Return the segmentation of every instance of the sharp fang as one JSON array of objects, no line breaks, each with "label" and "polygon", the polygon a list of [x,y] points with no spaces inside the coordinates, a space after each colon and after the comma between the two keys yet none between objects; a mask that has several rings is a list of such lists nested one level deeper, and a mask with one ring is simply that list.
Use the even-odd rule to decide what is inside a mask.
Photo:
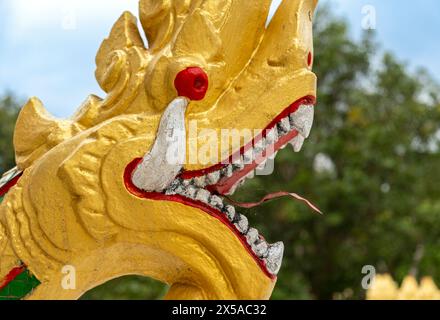
[{"label": "sharp fang", "polygon": [[156,139],[152,148],[144,157],[142,161],[134,171],[132,177],[133,184],[140,189],[150,192],[161,192],[167,188],[173,181],[182,169],[186,156],[186,141],[185,118],[185,113],[188,103],[186,98],[179,97],[171,102],[164,113],[161,119]]},{"label": "sharp fang", "polygon": [[310,134],[313,125],[314,117],[314,107],[311,105],[303,105],[299,107],[299,108],[296,112],[290,115],[290,124],[300,132],[303,137],[308,138]]},{"label": "sharp fang", "polygon": [[267,256],[268,257],[263,260],[266,262],[266,266],[269,271],[270,272],[275,275],[277,275],[281,267],[284,250],[284,244],[281,242],[277,242],[276,244],[270,245],[268,251]]},{"label": "sharp fang", "polygon": [[299,134],[289,142],[292,146],[293,147],[295,152],[300,152],[302,148],[305,141],[305,138],[300,134]]}]

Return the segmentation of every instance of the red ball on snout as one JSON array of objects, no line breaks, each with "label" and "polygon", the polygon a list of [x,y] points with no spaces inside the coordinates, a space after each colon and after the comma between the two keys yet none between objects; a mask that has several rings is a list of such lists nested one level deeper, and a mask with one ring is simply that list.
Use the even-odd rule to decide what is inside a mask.
[{"label": "red ball on snout", "polygon": [[205,96],[209,86],[209,81],[208,76],[202,68],[196,67],[190,67],[178,73],[175,79],[174,84],[179,96],[187,97],[189,99],[194,101],[198,101],[203,100]]}]

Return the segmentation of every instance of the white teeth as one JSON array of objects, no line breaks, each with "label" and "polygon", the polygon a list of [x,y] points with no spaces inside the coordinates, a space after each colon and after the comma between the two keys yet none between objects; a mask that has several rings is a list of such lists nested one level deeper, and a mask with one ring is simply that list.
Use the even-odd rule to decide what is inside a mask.
[{"label": "white teeth", "polygon": [[219,196],[213,195],[209,200],[210,205],[217,209],[222,210],[224,208],[223,201]]},{"label": "white teeth", "polygon": [[268,257],[263,260],[266,262],[266,266],[267,268],[272,274],[277,275],[280,269],[283,257],[284,249],[284,244],[281,242],[277,242],[277,243],[270,245],[268,251],[267,256]]},{"label": "white teeth", "polygon": [[236,214],[235,208],[233,206],[229,205],[228,204],[225,208],[225,212],[229,220],[229,221],[234,222]]},{"label": "white teeth", "polygon": [[207,203],[210,196],[210,192],[204,189],[199,189],[197,192],[196,197],[195,199],[202,202]]},{"label": "white teeth", "polygon": [[185,189],[184,193],[184,197],[185,196],[191,199],[195,199],[197,191],[197,188],[191,185],[190,185]]},{"label": "white teeth", "polygon": [[254,156],[254,160],[258,158],[263,152],[266,148],[266,139],[264,138],[262,138],[259,142],[254,145],[254,151],[253,149]]},{"label": "white teeth", "polygon": [[299,134],[289,142],[292,146],[293,147],[295,152],[300,152],[302,148],[305,141],[305,138],[300,134]]},{"label": "white teeth", "polygon": [[314,109],[313,105],[301,105],[297,111],[290,115],[290,124],[300,132],[303,137],[308,138],[310,134],[313,125],[314,117]]},{"label": "white teeth", "polygon": [[266,140],[268,145],[272,145],[275,144],[278,139],[278,133],[276,129],[274,128],[273,128],[267,133],[266,138]]},{"label": "white teeth", "polygon": [[183,189],[182,182],[184,182],[180,179],[177,179],[173,181],[167,189],[166,192],[167,195],[171,195],[180,194],[184,192],[184,187]]},{"label": "white teeth", "polygon": [[267,257],[269,247],[266,241],[262,239],[260,239],[255,242],[255,243],[251,245],[253,251],[258,257],[262,258]]},{"label": "white teeth", "polygon": [[236,226],[237,230],[241,232],[242,234],[246,234],[249,228],[249,223],[247,217],[246,217],[243,215],[239,215],[239,221],[234,224]]},{"label": "white teeth", "polygon": [[257,229],[250,227],[246,235],[246,237],[248,244],[252,246],[259,238],[259,234]]},{"label": "white teeth", "polygon": [[250,149],[246,151],[243,155],[243,160],[244,164],[250,164],[252,163],[254,158],[253,157],[253,149]]},{"label": "white teeth", "polygon": [[212,172],[207,175],[209,185],[213,185],[217,183],[220,179],[220,171],[214,171],[216,172]]},{"label": "white teeth", "polygon": [[206,177],[204,176],[200,176],[202,177],[198,177],[194,178],[194,183],[197,187],[201,188],[203,188],[207,185],[206,182]]},{"label": "white teeth", "polygon": [[245,166],[243,162],[244,161],[242,161],[238,163],[234,163],[233,166],[234,171],[239,171],[243,170]]},{"label": "white teeth", "polygon": [[283,136],[289,132],[291,128],[290,126],[290,122],[289,117],[285,117],[277,124],[278,134],[279,136]]},{"label": "white teeth", "polygon": [[233,169],[232,165],[229,165],[223,169],[222,170],[222,176],[231,177],[233,174]]}]

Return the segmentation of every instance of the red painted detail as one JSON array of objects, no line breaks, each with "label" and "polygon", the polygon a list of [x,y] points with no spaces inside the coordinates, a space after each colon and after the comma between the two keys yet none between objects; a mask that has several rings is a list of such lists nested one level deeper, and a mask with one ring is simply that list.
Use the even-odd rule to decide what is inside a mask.
[{"label": "red painted detail", "polygon": [[208,76],[204,70],[198,67],[190,67],[178,73],[175,79],[174,84],[179,96],[187,97],[189,99],[194,101],[198,101],[203,100],[205,96],[209,86],[209,81]]},{"label": "red painted detail", "polygon": [[146,192],[136,187],[132,181],[132,174],[142,160],[142,158],[138,158],[129,163],[126,168],[124,174],[124,182],[128,191],[139,198],[145,199],[176,202],[199,209],[209,214],[220,221],[230,229],[235,234],[249,254],[251,255],[262,270],[270,279],[275,280],[277,277],[273,275],[268,271],[264,261],[263,261],[256,256],[247,242],[244,236],[233,226],[224,213],[209,206],[202,202],[194,200],[178,195],[169,196],[162,193],[152,192]]},{"label": "red painted detail", "polygon": [[10,283],[18,276],[26,270],[26,267],[24,266],[19,266],[21,267],[16,267],[11,270],[8,274],[0,283],[0,291],[3,289]]},{"label": "red painted detail", "polygon": [[[305,104],[316,105],[316,98],[313,96],[307,96],[300,99],[293,103],[289,106],[275,118],[272,121],[264,130],[251,141],[236,152],[232,154],[229,158],[211,167],[200,170],[192,171],[186,171],[181,174],[181,178],[186,179],[203,176],[221,169],[227,164],[233,163],[233,159],[238,159],[239,156],[244,153],[250,149],[259,142],[262,138],[266,137],[267,133],[279,122],[288,115],[298,110],[301,105]],[[290,134],[283,137],[285,139],[280,139],[274,148],[270,147],[267,149],[274,149],[271,151],[275,151],[295,137],[299,133],[294,130]],[[247,170],[241,170],[240,173],[244,172],[248,173],[260,163],[257,163],[257,165],[253,164],[245,168]],[[270,156],[273,152],[268,152],[265,156]],[[236,181],[242,177],[241,175]]]},{"label": "red painted detail", "polygon": [[4,186],[0,188],[0,197],[5,195],[19,180],[22,175],[22,173],[21,173],[15,177],[4,185]]},{"label": "red painted detail", "polygon": [[313,62],[313,56],[311,52],[308,53],[307,62],[308,66],[311,67]]}]

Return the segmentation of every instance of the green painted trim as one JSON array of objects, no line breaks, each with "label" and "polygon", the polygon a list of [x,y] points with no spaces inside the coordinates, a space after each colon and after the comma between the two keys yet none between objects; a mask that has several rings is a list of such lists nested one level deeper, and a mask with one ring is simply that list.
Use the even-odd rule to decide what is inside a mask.
[{"label": "green painted trim", "polygon": [[0,300],[19,300],[24,298],[34,290],[38,286],[42,283],[32,274],[26,269],[12,281],[4,288],[0,292]]}]

